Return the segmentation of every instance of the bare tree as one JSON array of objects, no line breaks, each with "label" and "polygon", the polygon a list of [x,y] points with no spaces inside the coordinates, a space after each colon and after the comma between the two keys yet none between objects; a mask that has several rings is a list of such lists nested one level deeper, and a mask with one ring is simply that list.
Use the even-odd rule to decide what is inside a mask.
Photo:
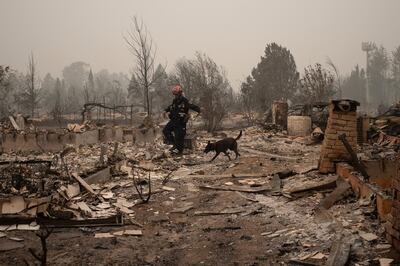
[{"label": "bare tree", "polygon": [[134,56],[136,61],[136,66],[133,74],[140,85],[143,89],[144,93],[144,100],[148,115],[151,115],[150,100],[149,93],[149,89],[158,78],[155,68],[156,48],[152,38],[142,20],[134,16],[132,20],[132,27],[124,38],[131,52]]},{"label": "bare tree", "polygon": [[21,95],[21,100],[22,102],[30,113],[33,118],[35,111],[35,110],[39,104],[40,100],[41,92],[40,84],[37,72],[36,65],[34,58],[33,53],[31,53],[28,63],[28,69],[26,77],[26,85],[24,90]]},{"label": "bare tree", "polygon": [[339,71],[335,64],[334,65],[333,61],[329,58],[328,57],[326,62],[328,66],[332,69],[335,74],[336,77],[335,82],[335,88],[338,93],[338,96],[340,100],[342,97],[342,83]]},{"label": "bare tree", "polygon": [[222,119],[226,116],[229,108],[232,102],[232,89],[224,71],[223,67],[218,67],[216,63],[208,56],[199,52],[196,53],[196,58],[193,63],[195,67],[195,87],[200,91],[200,102],[203,109],[202,116],[205,123],[205,126],[208,132],[214,132],[221,123]]},{"label": "bare tree", "polygon": [[169,75],[169,82],[172,84],[180,84],[185,90],[185,96],[189,98],[190,100],[198,94],[198,91],[196,91],[195,81],[195,77],[194,73],[196,73],[196,68],[195,70],[194,62],[185,58],[182,58],[176,62],[174,71]]},{"label": "bare tree", "polygon": [[190,60],[183,58],[178,61],[175,67],[174,72],[170,74],[169,79],[170,84],[179,84],[183,86],[186,95],[194,102],[198,102],[202,109],[202,117],[207,131],[212,132],[216,130],[221,123],[222,119],[227,115],[229,108],[233,103],[233,91],[227,77],[225,70],[216,64],[213,59],[203,53],[197,52],[196,51],[195,58]]},{"label": "bare tree", "polygon": [[304,69],[304,73],[303,77],[300,81],[299,95],[295,98],[298,102],[307,103],[323,102],[327,101],[335,94],[334,81],[334,77],[332,73],[328,70],[322,67],[322,65],[317,63],[315,66],[309,66]]}]

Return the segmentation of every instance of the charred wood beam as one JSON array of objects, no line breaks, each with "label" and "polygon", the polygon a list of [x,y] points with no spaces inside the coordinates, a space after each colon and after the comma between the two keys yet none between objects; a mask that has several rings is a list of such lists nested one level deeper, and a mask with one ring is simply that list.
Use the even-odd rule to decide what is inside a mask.
[{"label": "charred wood beam", "polygon": [[339,140],[341,140],[347,151],[350,155],[351,156],[354,167],[360,172],[367,181],[369,180],[369,176],[366,170],[365,165],[361,162],[363,161],[359,161],[357,155],[353,150],[351,146],[347,140],[345,134],[342,134],[338,136]]}]

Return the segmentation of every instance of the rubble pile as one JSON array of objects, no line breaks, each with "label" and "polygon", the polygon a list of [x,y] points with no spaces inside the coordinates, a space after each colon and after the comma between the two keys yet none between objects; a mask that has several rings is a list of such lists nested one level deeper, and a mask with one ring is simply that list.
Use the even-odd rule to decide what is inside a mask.
[{"label": "rubble pile", "polygon": [[389,108],[389,110],[382,114],[374,118],[374,122],[372,126],[373,131],[382,132],[386,134],[386,135],[395,136],[400,136],[400,103],[397,103]]},{"label": "rubble pile", "polygon": [[7,164],[3,163],[0,167],[1,171],[0,194],[1,197],[6,197],[12,195],[20,195],[26,197],[37,197],[48,196],[50,192],[55,190],[60,182],[64,182],[56,172],[50,172],[50,161],[26,161],[12,162],[12,161]]},{"label": "rubble pile", "polygon": [[399,159],[399,156],[397,147],[391,146],[383,146],[376,143],[375,143],[371,145],[363,145],[363,147],[358,153],[358,157],[362,160],[380,160],[384,159],[387,160],[394,161]]},{"label": "rubble pile", "polygon": [[[385,231],[378,219],[376,198],[357,198],[358,191],[353,192],[351,182],[333,172],[337,160],[349,161],[348,154],[338,136],[344,133],[356,152],[356,103],[351,101],[332,101],[329,107],[330,113],[321,155],[319,143],[312,138],[322,140],[323,130],[316,130],[312,136],[288,136],[283,124],[270,130],[256,126],[243,129],[243,135],[238,141],[240,156],[236,161],[221,155],[211,163],[212,155],[202,152],[207,142],[237,136],[239,129],[209,133],[199,130],[190,134],[193,147],[179,156],[170,156],[169,147],[158,137],[151,142],[143,141],[140,145],[132,142],[106,142],[87,145],[67,146],[60,152],[42,152],[27,154],[12,152],[0,155],[0,161],[8,161],[1,166],[2,214],[0,220],[0,259],[14,258],[19,264],[18,256],[10,256],[10,250],[1,246],[2,237],[8,241],[19,237],[21,244],[13,251],[22,255],[24,245],[32,245],[32,239],[25,237],[22,228],[33,230],[50,227],[59,227],[48,242],[49,262],[56,265],[96,264],[169,265],[225,265],[229,264],[272,265],[283,263],[290,265],[360,265],[379,265],[379,260],[389,260],[391,248],[386,239],[395,247],[397,239],[398,201],[399,195],[395,194],[396,199]],[[396,145],[363,145],[356,156],[362,160],[398,160]],[[333,173],[321,174],[316,163],[320,157],[320,164]],[[71,127],[71,131],[91,129],[87,127]],[[285,120],[276,110],[278,124]],[[16,164],[35,160],[41,162],[36,164]],[[70,230],[65,227],[76,227]],[[337,264],[331,262],[344,261]]]}]

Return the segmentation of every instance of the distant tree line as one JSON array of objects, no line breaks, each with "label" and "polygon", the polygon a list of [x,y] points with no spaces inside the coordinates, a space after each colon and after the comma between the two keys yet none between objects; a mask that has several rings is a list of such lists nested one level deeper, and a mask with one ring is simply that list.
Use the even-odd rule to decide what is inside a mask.
[{"label": "distant tree line", "polygon": [[53,118],[58,119],[63,115],[74,114],[79,114],[84,104],[88,102],[98,102],[110,106],[115,106],[128,104],[127,94],[128,95],[127,89],[129,82],[129,78],[125,74],[119,73],[110,73],[105,69],[101,70],[97,73],[93,73],[88,63],[82,62],[75,62],[70,65],[65,67],[62,72],[62,77],[53,77],[49,72],[42,79],[38,74],[38,65],[33,55],[29,55],[27,73],[22,73],[9,67],[5,67],[1,66],[0,71],[1,80],[0,85],[1,102],[0,115],[1,118],[17,112],[23,113],[32,117],[40,115],[47,114]]},{"label": "distant tree line", "polygon": [[240,90],[240,98],[243,111],[251,118],[251,114],[255,112],[266,112],[270,107],[272,102],[276,100],[286,100],[290,103],[308,103],[325,102],[332,98],[349,98],[359,101],[364,106],[366,102],[366,81],[369,80],[371,108],[376,108],[381,104],[387,105],[400,101],[400,45],[389,57],[384,47],[373,45],[374,49],[370,52],[368,72],[356,65],[349,76],[341,76],[338,69],[329,58],[324,66],[319,63],[305,67],[301,75],[297,70],[296,64],[293,56],[288,49],[275,43],[270,43],[266,47],[260,61],[252,70],[250,75],[242,82]]},{"label": "distant tree line", "polygon": [[63,68],[62,77],[53,77],[49,72],[42,79],[38,74],[38,65],[33,55],[29,56],[27,73],[22,73],[8,67],[0,66],[0,113],[1,119],[17,112],[23,113],[32,117],[46,114],[50,117],[59,121],[63,116],[70,115],[80,116],[84,103],[100,103],[110,107],[124,105],[132,105],[136,111],[162,112],[172,101],[171,86],[178,84],[182,86],[187,97],[201,106],[203,110],[203,116],[206,128],[211,131],[215,130],[227,113],[235,98],[232,87],[229,82],[224,69],[216,64],[213,59],[203,53],[197,52],[192,59],[183,58],[178,60],[169,74],[161,64],[156,67],[153,75],[157,78],[152,81],[147,88],[138,79],[134,72],[130,78],[122,73],[111,73],[105,69],[94,73],[88,63],[82,62],[75,62]]},{"label": "distant tree line", "polygon": [[370,95],[370,104],[375,108],[381,105],[387,106],[400,101],[400,46],[398,46],[390,55],[384,47],[373,44],[373,49],[370,53],[369,58],[368,72],[363,68],[357,65],[354,67],[349,76],[345,77],[343,83],[343,96],[360,101],[364,105],[366,102],[366,85],[368,80]]},{"label": "distant tree line", "polygon": [[[293,56],[288,49],[275,43],[270,43],[265,48],[264,53],[249,75],[241,85],[239,94],[235,95],[223,67],[219,66],[215,61],[204,53],[198,52],[191,58],[181,58],[176,62],[168,74],[164,65],[154,63],[155,57],[147,68],[149,72],[144,73],[139,66],[130,77],[122,73],[111,73],[105,69],[93,73],[89,63],[75,62],[63,68],[62,77],[54,77],[48,72],[42,79],[39,75],[39,66],[32,53],[28,58],[27,71],[23,73],[6,66],[0,66],[0,117],[3,118],[13,113],[19,112],[34,116],[46,114],[55,119],[66,115],[79,114],[84,104],[91,102],[101,103],[108,106],[133,105],[136,111],[145,111],[149,113],[160,112],[171,102],[170,88],[176,84],[182,85],[185,94],[189,99],[203,108],[203,117],[207,130],[214,131],[228,112],[234,110],[238,102],[242,111],[251,117],[251,113],[262,113],[268,110],[274,100],[283,100],[293,103],[325,102],[334,97],[340,97],[358,100],[364,105],[366,101],[366,82],[369,82],[372,105],[376,107],[381,104],[387,105],[400,100],[400,46],[389,56],[384,47],[375,45],[369,59],[368,73],[357,64],[348,76],[342,76],[330,59],[325,66],[319,63],[305,67],[303,71],[299,73]],[[140,23],[136,22],[136,27],[143,28]]]},{"label": "distant tree line", "polygon": [[273,101],[278,100],[288,101],[290,103],[308,103],[326,101],[336,93],[334,73],[328,68],[324,67],[318,63],[305,67],[303,74],[299,73],[293,56],[288,49],[275,43],[271,43],[266,46],[263,56],[261,56],[259,63],[252,69],[251,73],[241,85],[240,98],[243,110],[250,123],[254,118],[254,113],[262,113],[269,110]]}]

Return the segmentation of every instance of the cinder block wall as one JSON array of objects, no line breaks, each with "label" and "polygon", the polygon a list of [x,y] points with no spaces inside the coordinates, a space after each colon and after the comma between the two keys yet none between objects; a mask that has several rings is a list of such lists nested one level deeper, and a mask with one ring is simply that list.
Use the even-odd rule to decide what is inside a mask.
[{"label": "cinder block wall", "polygon": [[[356,111],[358,103],[350,100],[336,100],[334,101],[330,101],[329,106],[329,116],[326,130],[319,161],[319,171],[322,173],[331,173],[335,172],[335,162],[340,161],[346,161],[351,159],[351,158],[342,142],[338,137],[344,133],[350,145],[352,146],[353,150],[356,150],[357,144],[357,115]],[[348,110],[343,110],[338,106],[345,104],[346,101],[350,106]]]}]

